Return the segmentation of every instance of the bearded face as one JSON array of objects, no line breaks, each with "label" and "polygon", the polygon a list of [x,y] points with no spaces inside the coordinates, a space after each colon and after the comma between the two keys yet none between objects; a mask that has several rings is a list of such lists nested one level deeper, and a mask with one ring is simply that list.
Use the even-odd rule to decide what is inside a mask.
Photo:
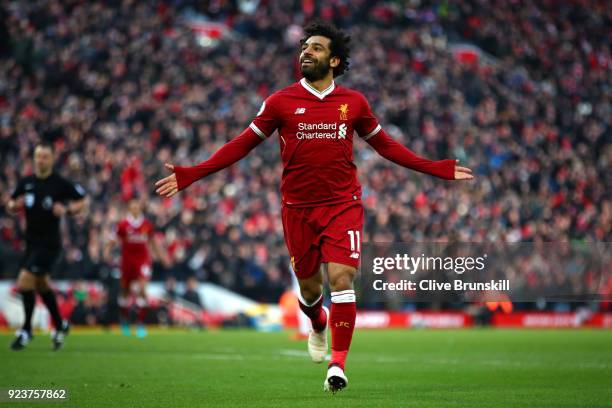
[{"label": "bearded face", "polygon": [[313,82],[324,78],[328,73],[331,68],[330,63],[330,57],[326,58],[318,59],[313,56],[307,56],[301,58],[301,63],[300,67],[302,75],[310,82]]},{"label": "bearded face", "polygon": [[331,57],[331,49],[330,51],[331,40],[322,36],[312,36],[302,43],[302,47],[300,57],[300,69],[304,78],[310,82],[313,82],[325,78],[333,68],[332,63],[332,58],[335,65],[338,63],[335,59]]}]

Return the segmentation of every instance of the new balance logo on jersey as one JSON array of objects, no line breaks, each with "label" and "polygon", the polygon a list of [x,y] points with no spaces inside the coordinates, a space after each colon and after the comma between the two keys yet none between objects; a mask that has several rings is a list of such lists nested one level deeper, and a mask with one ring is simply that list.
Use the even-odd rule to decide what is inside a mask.
[{"label": "new balance logo on jersey", "polygon": [[305,113],[306,109],[307,108],[297,108],[294,114],[296,115],[300,115]]}]

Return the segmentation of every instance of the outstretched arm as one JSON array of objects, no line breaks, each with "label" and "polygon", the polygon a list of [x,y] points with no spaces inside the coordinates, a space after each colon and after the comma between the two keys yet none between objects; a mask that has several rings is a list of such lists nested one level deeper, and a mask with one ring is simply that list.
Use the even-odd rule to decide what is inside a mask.
[{"label": "outstretched arm", "polygon": [[241,132],[241,134],[224,145],[208,159],[197,165],[188,167],[176,166],[166,163],[165,167],[173,173],[171,175],[156,182],[155,185],[157,194],[166,197],[171,197],[181,190],[185,189],[194,182],[211,174],[230,166],[244,157],[264,139],[250,127]]},{"label": "outstretched arm", "polygon": [[471,169],[464,167],[456,166],[456,161],[450,159],[434,161],[421,157],[417,155],[401,144],[394,140],[381,128],[376,135],[366,140],[380,155],[397,164],[430,175],[449,180],[468,180],[473,178]]},{"label": "outstretched arm", "polygon": [[274,94],[263,102],[259,111],[249,126],[238,136],[223,146],[207,160],[195,166],[187,167],[176,166],[166,163],[165,165],[173,174],[156,182],[156,191],[160,196],[171,197],[181,190],[185,189],[194,182],[206,176],[229,166],[246,156],[251,150],[268,137],[281,125],[281,116],[277,110],[278,100],[278,95]]},{"label": "outstretched arm", "polygon": [[444,160],[434,161],[420,157],[401,144],[392,139],[382,128],[372,111],[367,101],[363,95],[358,94],[361,110],[355,128],[359,135],[377,151],[382,156],[391,161],[404,167],[445,179],[452,180],[466,180],[473,179],[472,171],[468,168],[456,166],[456,160]]}]

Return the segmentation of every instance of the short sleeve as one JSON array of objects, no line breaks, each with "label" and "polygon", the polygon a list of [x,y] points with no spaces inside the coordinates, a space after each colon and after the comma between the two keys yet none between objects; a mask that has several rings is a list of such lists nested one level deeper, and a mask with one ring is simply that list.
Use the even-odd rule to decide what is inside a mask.
[{"label": "short sleeve", "polygon": [[81,185],[77,183],[73,183],[67,180],[64,180],[64,195],[61,199],[68,200],[78,200],[83,199],[86,195],[85,189]]},{"label": "short sleeve", "polygon": [[355,123],[354,128],[363,140],[367,140],[375,135],[382,129],[378,121],[374,115],[368,102],[365,97],[361,94],[359,94],[360,104],[361,108],[359,117],[357,118]]},{"label": "short sleeve", "polygon": [[279,97],[277,94],[273,94],[263,102],[255,118],[249,126],[257,135],[263,139],[265,139],[271,135],[281,124],[280,116],[278,112]]},{"label": "short sleeve", "polygon": [[25,183],[23,179],[19,181],[16,187],[11,196],[12,199],[15,199],[25,193]]}]

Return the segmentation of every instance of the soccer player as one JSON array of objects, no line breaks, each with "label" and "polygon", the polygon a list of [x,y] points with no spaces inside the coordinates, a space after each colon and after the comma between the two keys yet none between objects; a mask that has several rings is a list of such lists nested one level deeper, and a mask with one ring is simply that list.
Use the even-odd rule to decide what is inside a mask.
[{"label": "soccer player", "polygon": [[[345,388],[348,381],[344,371],[346,358],[353,334],[356,312],[353,282],[359,262],[364,211],[361,202],[361,188],[356,176],[356,167],[353,161],[353,137],[354,131],[382,156],[401,166],[448,180],[468,180],[473,178],[471,169],[457,166],[455,160],[432,161],[418,156],[388,136],[374,116],[366,99],[360,92],[336,85],[333,79],[343,74],[349,66],[349,37],[329,23],[317,22],[305,28],[305,35],[301,42],[300,66],[303,79],[275,93],[265,100],[253,121],[240,135],[223,146],[207,160],[195,166],[185,167],[165,164],[172,174],[156,182],[158,195],[171,197],[197,180],[233,164],[278,130],[283,169],[281,187],[284,234],[292,265],[300,286],[300,308],[311,320],[312,328],[307,346],[314,362],[322,362],[327,354],[327,326],[331,329],[331,358],[323,389],[335,392]],[[326,271],[331,292],[331,312],[323,306],[321,269]]]},{"label": "soccer player", "polygon": [[118,223],[116,230],[116,236],[118,240],[113,238],[109,240],[104,253],[105,259],[109,259],[110,252],[119,240],[121,247],[121,278],[120,282],[121,290],[118,300],[120,311],[120,321],[122,333],[126,336],[130,336],[129,317],[130,307],[133,301],[133,294],[135,294],[135,302],[137,310],[136,319],[136,336],[140,338],[146,337],[146,330],[144,326],[144,320],[147,308],[146,287],[151,274],[151,259],[149,246],[160,261],[169,266],[169,262],[154,238],[154,226],[144,215],[140,201],[136,198],[132,198],[128,203],[128,215]]},{"label": "soccer player", "polygon": [[66,214],[76,214],[84,210],[86,206],[85,190],[79,185],[72,183],[53,172],[54,158],[53,146],[45,141],[36,145],[34,152],[34,174],[20,180],[7,205],[8,213],[16,214],[25,208],[26,222],[26,249],[17,281],[17,288],[21,295],[25,313],[25,320],[22,328],[18,330],[10,348],[20,350],[26,346],[32,338],[31,322],[35,304],[35,293],[38,292],[49,311],[55,328],[52,338],[53,349],[58,350],[64,343],[64,339],[69,331],[69,323],[61,319],[55,295],[50,285],[49,276],[61,252],[60,218]]}]

